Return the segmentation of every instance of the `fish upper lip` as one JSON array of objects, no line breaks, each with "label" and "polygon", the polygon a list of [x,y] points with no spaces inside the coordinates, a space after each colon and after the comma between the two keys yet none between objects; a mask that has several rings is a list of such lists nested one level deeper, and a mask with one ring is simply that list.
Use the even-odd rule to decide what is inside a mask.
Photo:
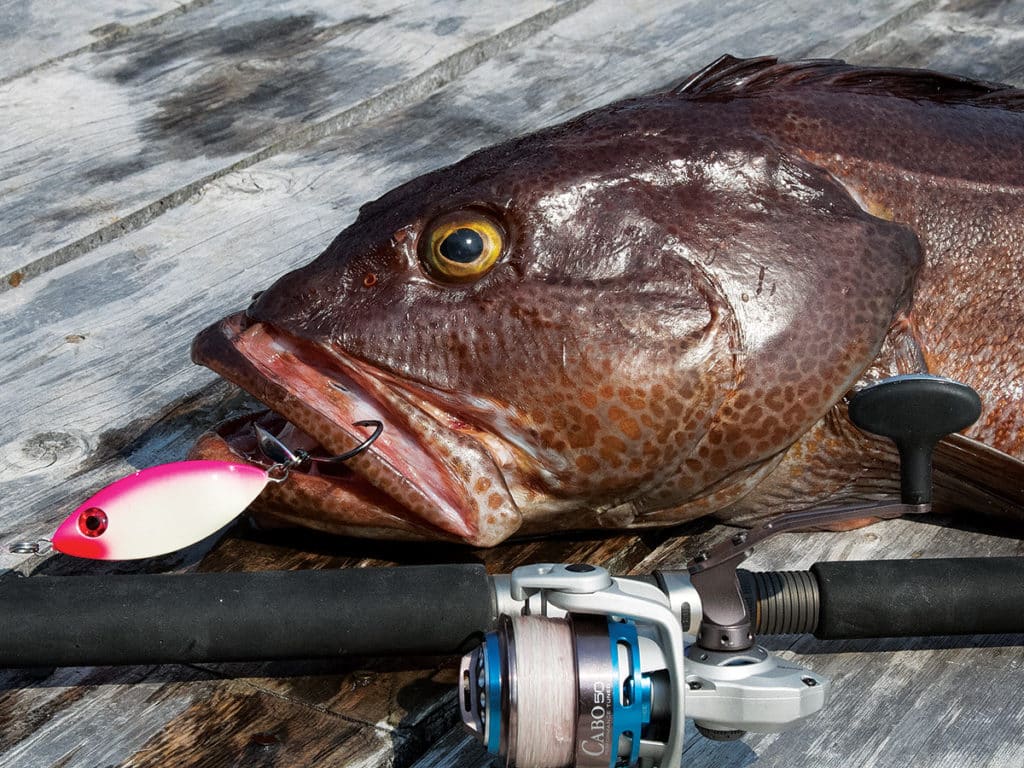
[{"label": "fish upper lip", "polygon": [[[429,409],[411,399],[408,392],[390,392],[387,381],[372,366],[337,351],[297,339],[263,321],[256,321],[239,312],[203,330],[193,342],[192,359],[239,385],[331,451],[342,452],[366,437],[348,424],[363,419],[378,419],[386,425],[383,434],[368,450],[348,462],[347,466],[414,514],[419,521],[468,541],[487,543],[492,535],[479,529],[468,490],[454,481],[440,456],[426,449],[423,438],[428,435],[446,455],[467,451],[481,454],[493,466],[486,449],[471,437],[456,433],[437,416],[438,404],[432,402]],[[502,480],[494,490],[504,490],[504,502],[514,508],[517,528],[519,513]],[[288,360],[290,380],[287,384],[277,370],[283,360]],[[326,422],[333,428],[325,430],[316,428]],[[342,391],[328,384],[341,384]]]}]

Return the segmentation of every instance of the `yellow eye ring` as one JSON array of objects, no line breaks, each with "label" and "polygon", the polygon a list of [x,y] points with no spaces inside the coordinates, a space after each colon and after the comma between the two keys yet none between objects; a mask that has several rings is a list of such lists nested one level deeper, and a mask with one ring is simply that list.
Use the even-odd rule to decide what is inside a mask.
[{"label": "yellow eye ring", "polygon": [[425,240],[425,245],[421,253],[421,260],[428,274],[439,281],[448,282],[468,282],[478,279],[491,269],[503,252],[504,238],[501,228],[489,218],[477,212],[460,212],[445,217],[433,223]]}]

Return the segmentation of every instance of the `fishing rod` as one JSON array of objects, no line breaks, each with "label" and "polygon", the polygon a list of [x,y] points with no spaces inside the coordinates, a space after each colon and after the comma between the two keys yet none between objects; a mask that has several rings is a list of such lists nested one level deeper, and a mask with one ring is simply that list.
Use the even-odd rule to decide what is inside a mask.
[{"label": "fishing rod", "polygon": [[13,578],[0,583],[0,605],[6,624],[0,636],[0,666],[41,666],[327,658],[349,655],[462,654],[457,696],[463,723],[490,752],[521,768],[556,766],[628,766],[676,768],[681,764],[685,718],[691,718],[704,737],[728,741],[749,732],[782,732],[810,718],[826,704],[832,684],[823,674],[774,656],[757,643],[757,635],[810,633],[822,639],[1024,633],[1024,557],[817,563],[807,571],[751,572],[738,568],[754,546],[784,531],[868,517],[889,518],[931,509],[931,453],[939,438],[974,422],[981,408],[975,392],[964,385],[935,377],[914,376],[885,380],[851,397],[850,418],[863,429],[894,439],[901,456],[901,501],[791,513],[734,536],[697,556],[681,571],[663,570],[644,577],[619,577],[591,564],[534,564],[492,576],[480,565],[443,565],[315,571],[169,575]]},{"label": "fishing rod", "polygon": [[12,578],[0,583],[4,628],[0,635],[0,667],[36,667],[330,658],[358,655],[384,656],[465,654],[460,664],[458,700],[463,722],[490,751],[523,768],[545,765],[680,765],[684,716],[694,720],[700,733],[712,739],[735,739],[747,732],[781,732],[806,720],[827,704],[831,681],[816,671],[776,658],[753,640],[760,635],[809,633],[820,639],[1024,633],[1024,591],[1006,585],[1024,585],[1024,559],[1008,557],[816,563],[808,571],[734,572],[752,637],[746,648],[723,648],[718,627],[705,611],[719,596],[704,600],[689,570],[661,571],[639,578],[612,577],[604,568],[585,564],[531,565],[504,575],[488,575],[482,565],[440,565],[308,571]]}]

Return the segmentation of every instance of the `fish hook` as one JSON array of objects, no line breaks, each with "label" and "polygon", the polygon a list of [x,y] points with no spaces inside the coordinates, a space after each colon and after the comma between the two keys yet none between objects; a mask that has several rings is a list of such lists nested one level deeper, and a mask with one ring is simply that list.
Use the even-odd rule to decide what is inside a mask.
[{"label": "fish hook", "polygon": [[374,428],[373,433],[359,444],[350,450],[336,456],[324,458],[311,456],[308,452],[300,449],[293,451],[274,435],[258,425],[254,425],[257,437],[257,442],[261,452],[274,463],[268,471],[272,481],[280,483],[287,479],[290,470],[307,462],[314,463],[335,464],[344,462],[366,451],[382,434],[384,427],[382,421],[370,419],[354,422],[353,426]]},{"label": "fish hook", "polygon": [[382,421],[370,419],[354,422],[352,426],[367,427],[374,427],[373,433],[361,443],[348,451],[334,457],[324,458],[310,457],[310,461],[322,463],[338,463],[346,461],[362,453],[370,447],[379,437],[382,433],[384,428]]}]

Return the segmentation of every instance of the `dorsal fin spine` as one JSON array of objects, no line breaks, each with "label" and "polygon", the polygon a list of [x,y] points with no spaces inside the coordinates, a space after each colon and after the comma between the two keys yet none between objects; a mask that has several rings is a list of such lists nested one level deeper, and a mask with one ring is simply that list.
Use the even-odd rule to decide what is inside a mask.
[{"label": "dorsal fin spine", "polygon": [[856,93],[879,94],[912,99],[931,99],[987,107],[997,107],[1024,112],[1024,90],[1007,85],[917,69],[904,69],[863,67],[832,59],[813,59],[779,62],[774,56],[743,59],[724,55],[672,88],[670,92],[681,97],[698,99],[703,97],[726,96],[743,97],[802,87],[845,89]]}]

